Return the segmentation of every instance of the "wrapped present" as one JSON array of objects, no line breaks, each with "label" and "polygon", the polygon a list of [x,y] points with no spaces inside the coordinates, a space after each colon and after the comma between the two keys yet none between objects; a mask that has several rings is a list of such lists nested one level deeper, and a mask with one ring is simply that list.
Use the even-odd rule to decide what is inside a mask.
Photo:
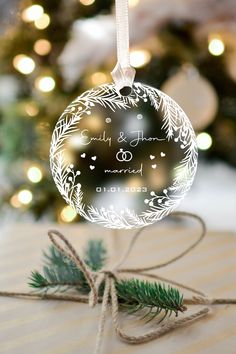
[{"label": "wrapped present", "polygon": [[[0,333],[1,347],[1,353],[69,354],[78,353],[89,354],[93,351],[97,330],[97,326],[100,310],[99,305],[92,310],[85,304],[62,301],[36,301],[32,299],[24,299],[5,297],[0,297],[1,319],[1,329]],[[210,315],[190,326],[181,328],[146,344],[134,346],[128,345],[119,340],[113,330],[111,318],[107,318],[102,350],[106,353],[143,354],[147,353],[186,354],[235,353],[236,343],[236,307],[228,305],[213,306]],[[236,239],[233,233],[208,232],[206,237],[200,245],[185,257],[174,263],[155,272],[159,275],[201,290],[211,298],[236,298],[235,270],[236,262]],[[1,261],[0,284],[1,290],[16,291],[29,291],[27,284],[31,270],[41,268],[41,250],[46,249],[49,244],[47,232],[52,225],[33,224],[35,225],[14,225],[1,233],[0,244]],[[185,229],[182,224],[177,223],[168,228],[154,226],[146,229],[134,247],[124,266],[131,267],[147,266],[167,261],[190,245],[197,236],[198,229]],[[82,224],[83,225],[60,226],[60,231],[64,233],[78,251],[84,248],[88,239],[102,238],[106,244],[109,251],[110,262],[115,262],[127,245],[134,231],[115,231],[101,228],[97,226]],[[138,317],[121,314],[121,322],[127,333],[138,335],[158,325],[154,322],[140,324]]]}]

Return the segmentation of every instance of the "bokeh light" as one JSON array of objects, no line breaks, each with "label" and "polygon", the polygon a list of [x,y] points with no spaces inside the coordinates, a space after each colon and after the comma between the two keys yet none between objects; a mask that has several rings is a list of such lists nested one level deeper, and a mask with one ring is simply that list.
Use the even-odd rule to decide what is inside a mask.
[{"label": "bokeh light", "polygon": [[43,7],[39,5],[35,4],[35,5],[30,6],[23,10],[22,14],[21,16],[23,21],[28,22],[32,22],[37,20],[43,15],[44,11]]},{"label": "bokeh light", "polygon": [[21,73],[27,75],[31,73],[32,73],[35,68],[35,63],[33,59],[23,54],[18,54],[20,55],[15,56],[13,60],[13,67]]},{"label": "bokeh light", "polygon": [[212,145],[212,140],[211,136],[207,133],[206,132],[202,132],[197,135],[197,145],[200,150],[205,150],[209,149]]},{"label": "bokeh light", "polygon": [[26,205],[30,204],[33,198],[32,192],[31,191],[27,189],[22,189],[24,190],[19,191],[18,195],[18,199],[20,203]]},{"label": "bokeh light", "polygon": [[48,54],[51,50],[51,44],[48,40],[44,39],[40,39],[36,41],[34,45],[34,51],[39,55],[43,56]]},{"label": "bokeh light", "polygon": [[50,76],[41,76],[43,77],[38,77],[35,81],[35,86],[39,91],[47,93],[47,92],[51,92],[55,87],[55,80]]},{"label": "bokeh light", "polygon": [[108,79],[107,75],[105,73],[101,72],[96,72],[91,75],[91,80],[93,85],[96,86],[106,83],[107,83]]},{"label": "bokeh light", "polygon": [[151,59],[151,55],[149,51],[145,50],[132,50],[130,53],[130,62],[131,66],[136,67],[134,68],[139,68],[147,64]]},{"label": "bokeh light", "polygon": [[36,103],[32,102],[31,103],[27,103],[24,108],[26,113],[31,117],[33,117],[37,116],[37,115],[39,112],[39,108]]},{"label": "bokeh light", "polygon": [[140,1],[141,0],[129,0],[129,7],[131,8],[137,6]]},{"label": "bokeh light", "polygon": [[48,27],[50,23],[50,18],[48,14],[44,13],[42,16],[35,21],[34,22],[36,28],[40,30],[42,30]]},{"label": "bokeh light", "polygon": [[14,194],[11,198],[10,200],[10,204],[15,208],[20,208],[21,206],[21,204],[19,200],[18,195]]},{"label": "bokeh light", "polygon": [[42,171],[39,167],[35,166],[31,166],[28,170],[27,172],[27,176],[30,181],[34,183],[37,183],[41,181],[43,176]]},{"label": "bokeh light", "polygon": [[209,40],[208,49],[210,53],[211,54],[215,56],[219,56],[223,54],[225,49],[225,47],[224,43],[221,39],[217,38],[213,38]]},{"label": "bokeh light", "polygon": [[96,1],[94,0],[80,0],[80,3],[83,5],[87,6],[91,5]]},{"label": "bokeh light", "polygon": [[[81,147],[83,144],[83,138],[81,138],[80,134],[74,134],[69,138],[68,142],[68,146],[71,148],[76,149],[82,148]],[[85,147],[86,149],[86,144]]]},{"label": "bokeh light", "polygon": [[69,206],[70,205],[66,206],[62,209],[60,213],[60,217],[61,221],[68,223],[72,222],[75,218],[77,215],[76,211],[71,207]]}]

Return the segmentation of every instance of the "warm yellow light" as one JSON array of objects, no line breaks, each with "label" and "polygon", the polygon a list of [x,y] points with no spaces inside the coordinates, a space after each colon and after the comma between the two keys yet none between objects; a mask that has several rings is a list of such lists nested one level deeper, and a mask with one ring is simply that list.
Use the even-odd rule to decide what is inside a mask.
[{"label": "warm yellow light", "polygon": [[48,14],[44,13],[42,16],[35,21],[34,22],[35,26],[37,29],[42,30],[46,28],[47,28],[50,23],[50,18]]},{"label": "warm yellow light", "polygon": [[138,68],[143,66],[147,64],[151,59],[151,53],[146,50],[132,50],[130,54],[130,62],[132,67]]},{"label": "warm yellow light", "polygon": [[62,210],[60,214],[60,217],[63,222],[68,222],[66,223],[72,222],[75,218],[77,214],[75,210],[71,207],[69,206],[65,206]]},{"label": "warm yellow light", "polygon": [[131,8],[137,6],[140,0],[129,0],[129,7]]},{"label": "warm yellow light", "polygon": [[21,73],[27,75],[31,73],[32,73],[35,68],[35,64],[34,60],[27,56],[23,54],[18,54],[20,55],[15,56],[13,60],[13,65],[17,71],[18,70]]},{"label": "warm yellow light", "polygon": [[217,38],[212,38],[214,39],[210,39],[209,42],[208,49],[211,54],[215,56],[219,56],[223,54],[225,49],[225,47],[224,43],[221,39]]},{"label": "warm yellow light", "polygon": [[84,141],[83,136],[82,138],[80,134],[76,134],[72,135],[68,140],[68,143],[69,147],[74,148],[72,149],[77,149],[81,147],[82,146]]},{"label": "warm yellow light", "polygon": [[88,120],[87,120],[86,124],[90,131],[95,133],[102,129],[104,126],[104,118],[102,116],[98,115],[92,114]]},{"label": "warm yellow light", "polygon": [[96,0],[80,0],[80,3],[86,6],[92,5],[95,1]]},{"label": "warm yellow light", "polygon": [[32,192],[26,189],[25,190],[21,190],[18,194],[18,199],[20,203],[26,205],[30,203],[32,201],[33,197]]},{"label": "warm yellow light", "polygon": [[43,15],[44,11],[43,7],[39,5],[33,5],[29,7],[28,7],[23,11],[21,16],[23,21],[28,22],[32,22],[39,19],[42,15]]},{"label": "warm yellow light", "polygon": [[47,55],[51,50],[51,44],[48,40],[44,39],[40,39],[36,41],[34,45],[34,51],[38,54],[44,56],[42,55]]},{"label": "warm yellow light", "polygon": [[52,77],[48,76],[43,76],[45,77],[40,77],[36,79],[35,83],[35,87],[39,90],[46,93],[52,91],[55,87],[55,81]]},{"label": "warm yellow light", "polygon": [[36,166],[32,166],[28,169],[27,174],[27,176],[30,181],[34,183],[37,183],[41,181],[42,180],[42,176],[43,176],[42,172],[40,168]]},{"label": "warm yellow light", "polygon": [[19,200],[17,195],[13,195],[10,200],[11,205],[15,208],[17,208],[21,207],[21,204]]},{"label": "warm yellow light", "polygon": [[142,184],[142,179],[139,177],[133,176],[135,177],[130,177],[127,181],[126,186],[128,187],[132,187],[130,188],[134,187],[137,188],[141,186]]},{"label": "warm yellow light", "polygon": [[101,72],[96,72],[92,74],[91,77],[92,84],[96,86],[99,85],[103,84],[107,82],[107,75],[105,73]]},{"label": "warm yellow light", "polygon": [[32,102],[33,103],[27,103],[25,106],[25,111],[30,117],[34,117],[35,116],[39,113],[39,109],[37,105]]},{"label": "warm yellow light", "polygon": [[206,150],[210,148],[212,144],[212,140],[211,136],[207,133],[205,132],[203,132],[197,135],[197,145],[200,150]]}]

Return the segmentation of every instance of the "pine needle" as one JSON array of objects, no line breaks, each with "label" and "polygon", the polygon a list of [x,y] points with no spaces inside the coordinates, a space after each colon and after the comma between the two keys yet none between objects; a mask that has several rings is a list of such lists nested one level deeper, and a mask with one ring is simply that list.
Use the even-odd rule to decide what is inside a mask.
[{"label": "pine needle", "polygon": [[[88,284],[82,272],[72,260],[60,252],[53,244],[49,249],[49,251],[43,253],[44,259],[44,263],[43,272],[33,271],[29,279],[29,286],[39,290],[47,291],[53,288],[58,288],[58,290],[63,291],[67,288],[74,288],[78,291],[84,294],[88,293],[90,289]],[[90,240],[87,245],[84,254],[85,263],[94,271],[101,269],[105,264],[107,256],[106,250],[102,240]]]},{"label": "pine needle", "polygon": [[130,313],[135,313],[144,309],[148,310],[143,317],[151,320],[164,311],[165,316],[170,315],[174,312],[177,317],[178,312],[182,312],[186,309],[183,305],[183,295],[181,295],[178,289],[160,283],[154,282],[145,281],[136,279],[131,279],[127,280],[118,280],[116,283],[116,288],[118,296],[120,308]]},{"label": "pine needle", "polygon": [[[179,312],[183,312],[186,308],[183,304],[183,298],[178,289],[157,282],[153,282],[136,279],[129,279],[127,280],[116,280],[116,286],[118,301],[120,308],[130,314],[140,313],[145,320],[150,321],[163,313],[159,322],[163,321],[166,316],[170,316],[173,312],[177,316]],[[42,273],[33,270],[29,279],[29,286],[33,288],[37,291],[44,291],[65,292],[72,289],[83,294],[88,294],[90,290],[89,286],[83,274],[74,262],[59,251],[52,245],[48,251],[43,253],[44,259],[44,264]],[[97,271],[103,267],[107,259],[107,252],[102,240],[90,240],[87,245],[84,254],[84,261],[93,271]],[[104,284],[100,286],[100,296],[103,294]]]}]

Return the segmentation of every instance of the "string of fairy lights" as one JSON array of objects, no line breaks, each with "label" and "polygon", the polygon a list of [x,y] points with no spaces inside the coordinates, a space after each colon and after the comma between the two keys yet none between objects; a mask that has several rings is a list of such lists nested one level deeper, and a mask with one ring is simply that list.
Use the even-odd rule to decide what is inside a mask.
[{"label": "string of fairy lights", "polygon": [[[42,37],[35,41],[33,48],[36,55],[43,56],[48,55],[52,49],[52,45],[50,41],[43,36],[43,31],[49,26],[51,21],[50,16],[46,13],[41,5],[37,4],[26,7],[21,13],[21,18],[23,22],[31,24],[42,33]],[[18,53],[13,59],[13,67],[20,73],[24,75],[31,75],[36,70],[37,66],[36,60],[29,56],[23,53]],[[28,188],[20,189],[20,190],[11,197],[10,203],[15,208],[23,208],[30,205],[34,198],[33,192]],[[49,93],[54,90],[56,83],[54,78],[49,75],[40,75],[35,77],[34,84],[35,89],[42,93]],[[38,164],[31,164],[25,171],[25,175],[29,182],[33,184],[39,183],[44,178],[44,169]],[[29,117],[35,117],[39,114],[39,109],[36,103],[30,102],[25,105],[25,111]],[[62,221],[73,220],[73,216],[66,208],[66,212],[62,209]]]},{"label": "string of fairy lights", "polygon": [[[34,4],[25,8],[21,13],[21,20],[26,23],[33,25],[42,35],[35,42],[33,46],[34,55],[30,56],[30,55],[22,53],[15,55],[12,61],[13,68],[23,75],[29,75],[34,74],[33,79],[34,89],[43,94],[49,94],[56,88],[56,82],[54,76],[47,73],[37,76],[37,56],[35,59],[35,55],[42,56],[46,56],[52,51],[52,44],[48,39],[44,38],[44,30],[50,26],[51,18],[40,4]],[[18,190],[11,198],[10,202],[13,208],[22,208],[30,206],[34,198],[33,192],[28,187]],[[130,57],[131,65],[137,69],[146,66],[151,60],[152,56],[151,52],[146,49],[138,48],[133,48],[130,52]],[[40,164],[31,163],[27,168],[25,172],[25,177],[30,183],[35,184],[41,182],[44,177],[45,171]],[[208,41],[208,50],[211,55],[216,56],[221,56],[225,50],[225,45],[223,40],[219,35],[210,34]],[[109,73],[100,71],[92,73],[89,77],[89,86],[95,86],[110,82],[110,77]],[[76,212],[69,206],[63,206],[59,213],[58,220],[64,222],[72,222],[77,216]],[[211,137],[207,132],[202,132],[197,135],[197,142],[199,149],[206,150],[210,148],[213,142]],[[26,104],[25,111],[29,117],[35,117],[39,114],[39,109],[36,103],[31,102]],[[83,6],[91,6],[97,0],[78,0]],[[137,6],[140,0],[129,0],[129,5],[131,8]]]}]

